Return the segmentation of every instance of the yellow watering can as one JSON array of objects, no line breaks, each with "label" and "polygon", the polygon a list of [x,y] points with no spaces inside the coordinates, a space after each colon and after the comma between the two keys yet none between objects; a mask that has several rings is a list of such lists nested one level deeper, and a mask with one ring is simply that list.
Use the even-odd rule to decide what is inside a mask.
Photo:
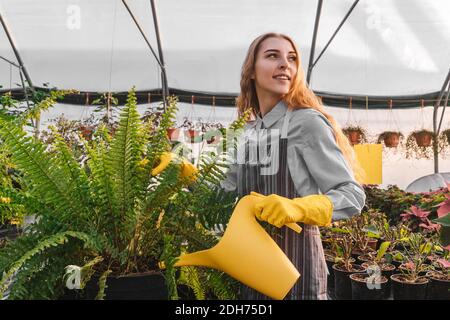
[{"label": "yellow watering can", "polygon": [[[212,248],[188,254],[181,254],[175,266],[204,266],[220,270],[250,287],[274,299],[283,299],[294,285],[300,276],[299,272],[275,242],[256,220],[253,211],[254,205],[260,198],[249,195],[242,198],[238,203],[231,217],[226,230],[220,241]],[[297,232],[301,231],[301,227],[294,223],[286,225]]]}]

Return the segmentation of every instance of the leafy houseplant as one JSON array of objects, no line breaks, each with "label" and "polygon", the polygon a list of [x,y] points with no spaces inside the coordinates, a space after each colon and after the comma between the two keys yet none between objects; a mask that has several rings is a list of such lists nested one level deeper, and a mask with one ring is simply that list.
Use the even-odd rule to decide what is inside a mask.
[{"label": "leafy houseplant", "polygon": [[[225,177],[221,169],[227,165],[207,154],[200,160],[198,180],[187,188],[188,181],[180,178],[180,164],[174,163],[155,178],[148,174],[157,163],[161,153],[169,150],[170,144],[165,131],[171,126],[176,109],[177,100],[172,97],[168,100],[168,107],[161,120],[160,126],[146,131],[137,111],[135,92],[131,90],[121,114],[118,128],[113,138],[101,127],[97,139],[84,143],[88,160],[82,163],[78,163],[61,136],[57,135],[52,147],[58,152],[48,152],[42,142],[32,140],[15,122],[0,121],[0,137],[11,150],[13,161],[23,173],[22,183],[27,192],[14,194],[12,200],[21,203],[27,210],[36,214],[36,222],[28,227],[27,232],[0,251],[0,295],[9,290],[10,299],[46,299],[60,297],[64,292],[65,269],[80,270],[80,288],[90,288],[93,280],[98,283],[95,296],[99,298],[107,298],[115,280],[126,278],[131,275],[143,276],[149,273],[161,274],[159,262],[164,262],[166,269],[164,273],[168,296],[173,299],[178,298],[177,284],[182,283],[191,286],[197,298],[214,297],[222,299],[235,297],[235,282],[224,274],[215,270],[196,268],[182,269],[178,275],[173,267],[177,256],[184,251],[191,252],[211,247],[218,242],[218,236],[214,231],[218,225],[225,225],[232,211],[236,196],[211,188]],[[230,129],[243,128],[246,119],[240,118],[231,125]]]},{"label": "leafy houseplant", "polygon": [[400,143],[404,136],[401,132],[386,131],[384,132],[383,132],[378,136],[377,143],[381,143],[383,142],[386,147],[390,148],[394,148],[398,147]]},{"label": "leafy houseplant", "polygon": [[367,143],[367,135],[366,131],[363,127],[359,126],[348,126],[342,129],[343,133],[347,136],[349,140],[352,145],[358,144]]},{"label": "leafy houseplant", "polygon": [[352,282],[352,299],[376,300],[389,297],[390,291],[390,284],[388,281],[390,275],[395,268],[393,265],[383,263],[383,258],[390,244],[389,242],[383,242],[380,246],[374,259],[372,262],[366,262],[361,265],[366,268],[367,274],[359,273],[351,274],[350,278]]},{"label": "leafy houseplant", "polygon": [[427,276],[430,280],[427,290],[427,298],[434,300],[450,300],[450,261],[449,252],[447,249],[443,257],[436,260],[433,264],[433,270],[428,272]]},{"label": "leafy houseplant", "polygon": [[332,267],[334,274],[335,286],[334,284],[335,294],[335,298],[339,300],[344,299],[351,299],[351,293],[352,295],[350,278],[348,276],[353,273],[364,272],[364,268],[358,265],[352,263],[353,258],[351,256],[355,243],[353,238],[350,234],[350,231],[345,227],[340,227],[332,228],[333,232],[339,233],[341,235],[337,240],[337,252],[336,263]]},{"label": "leafy houseplant", "polygon": [[432,248],[432,243],[421,234],[419,233],[412,233],[404,242],[408,244],[408,247],[404,246],[404,254],[405,252],[407,262],[400,266],[401,273],[392,275],[391,278],[394,284],[394,299],[400,300],[407,299],[425,299],[427,284],[430,280],[420,275],[427,270],[426,259]]}]

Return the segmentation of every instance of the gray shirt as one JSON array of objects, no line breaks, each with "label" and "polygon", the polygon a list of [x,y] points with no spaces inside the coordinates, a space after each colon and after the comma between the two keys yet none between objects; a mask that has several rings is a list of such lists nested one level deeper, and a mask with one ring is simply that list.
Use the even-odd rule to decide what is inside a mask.
[{"label": "gray shirt", "polygon": [[[318,111],[310,108],[293,109],[288,128],[288,143],[287,156],[289,170],[298,194],[302,196],[314,194],[324,194],[332,200],[334,207],[332,219],[334,221],[348,218],[356,214],[360,213],[365,203],[366,196],[363,188],[355,179],[353,173],[336,142],[333,129],[327,118]],[[254,122],[246,126],[245,130],[254,129],[258,130],[262,128],[281,130],[285,114],[288,109],[286,104],[281,100],[273,109],[262,118],[258,116]],[[221,183],[221,187],[228,191],[235,191],[237,187],[237,176],[238,164],[231,164],[226,177]]]}]

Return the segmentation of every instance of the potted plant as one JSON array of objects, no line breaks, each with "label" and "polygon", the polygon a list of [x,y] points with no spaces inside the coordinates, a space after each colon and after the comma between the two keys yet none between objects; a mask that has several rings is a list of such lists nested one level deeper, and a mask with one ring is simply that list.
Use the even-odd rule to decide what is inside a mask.
[{"label": "potted plant", "polygon": [[[103,130],[99,138],[85,143],[88,160],[82,164],[78,163],[62,138],[57,134],[53,148],[59,152],[49,153],[41,142],[30,139],[17,123],[0,120],[0,137],[12,152],[12,160],[22,172],[27,192],[17,197],[25,208],[36,213],[37,219],[24,234],[6,245],[0,252],[0,296],[7,291],[9,299],[54,299],[64,295],[66,286],[85,290],[83,296],[101,298],[178,298],[177,285],[179,281],[192,287],[196,297],[202,295],[208,298],[230,299],[235,297],[236,283],[223,273],[211,269],[193,268],[194,272],[189,276],[173,267],[177,257],[184,251],[192,252],[208,248],[217,243],[219,237],[213,232],[217,225],[225,225],[233,209],[235,197],[214,189],[210,185],[223,179],[217,161],[201,162],[198,180],[187,188],[188,181],[180,178],[180,164],[173,163],[155,178],[149,174],[158,161],[160,154],[171,148],[165,132],[175,115],[177,99],[169,97],[168,107],[159,127],[151,135],[141,127],[134,89],[129,93],[126,105],[121,112],[119,126],[113,138]],[[239,119],[232,125],[237,128],[243,127],[245,120]],[[138,282],[146,284],[141,292],[136,293]],[[165,272],[161,271],[159,262],[164,262]],[[119,290],[129,292],[118,297]]]},{"label": "potted plant", "polygon": [[347,136],[352,146],[353,145],[358,144],[367,143],[367,135],[366,131],[363,127],[356,125],[352,125],[354,126],[348,126],[342,129],[343,133]]},{"label": "potted plant", "polygon": [[389,242],[383,242],[380,247],[374,259],[370,262],[366,262],[362,264],[367,273],[359,273],[351,274],[350,276],[352,288],[352,295],[353,299],[370,300],[378,300],[389,297],[390,293],[389,278],[395,268],[393,265],[384,263],[384,256],[390,244]]},{"label": "potted plant", "polygon": [[192,143],[196,143],[201,141],[200,131],[197,124],[189,120],[188,118],[184,118],[184,120],[181,126],[184,130],[184,134],[186,138],[186,142]]},{"label": "potted plant", "polygon": [[406,146],[406,158],[408,159],[414,157],[418,159],[423,158],[430,159],[432,155],[432,144],[434,137],[434,133],[431,131],[425,129],[421,129],[413,132],[407,137]]},{"label": "potted plant", "polygon": [[203,140],[207,142],[207,144],[215,144],[219,143],[220,139],[225,132],[224,128],[223,128],[222,124],[218,123],[204,123],[203,125],[202,123]]},{"label": "potted plant", "polygon": [[[335,281],[333,265],[337,263],[342,262],[342,252],[338,244],[338,241],[341,241],[339,234],[335,234],[331,232],[331,228],[322,228],[322,230],[326,229],[328,231],[322,231],[329,234],[321,241],[325,244],[324,255],[328,270],[327,283],[327,291],[329,296],[333,299],[335,298]],[[353,257],[348,258],[348,262],[352,264],[356,261]]]},{"label": "potted plant", "polygon": [[426,270],[426,263],[425,265],[426,258],[431,249],[432,244],[424,236],[419,233],[411,233],[406,241],[409,245],[408,249],[405,246],[404,254],[405,252],[407,262],[400,266],[399,269],[402,273],[395,274],[390,277],[393,282],[393,294],[394,300],[426,299],[426,290],[429,280],[420,274]]},{"label": "potted plant", "polygon": [[394,148],[398,147],[401,141],[404,137],[402,133],[401,132],[391,131],[387,131],[383,132],[378,136],[377,143],[384,143],[385,146],[389,148]]},{"label": "potted plant", "polygon": [[349,275],[353,273],[360,273],[365,271],[365,269],[359,265],[352,263],[351,253],[355,244],[353,239],[350,234],[350,231],[345,227],[340,228],[333,228],[333,231],[341,234],[337,241],[337,252],[336,263],[331,267],[334,271],[334,277],[335,283],[334,287],[335,291],[335,298],[338,300],[348,300],[352,299],[352,293]]},{"label": "potted plant", "polygon": [[444,257],[440,258],[433,262],[433,269],[427,273],[427,276],[430,280],[427,290],[427,298],[431,300],[450,300],[450,265],[449,252],[447,249]]}]

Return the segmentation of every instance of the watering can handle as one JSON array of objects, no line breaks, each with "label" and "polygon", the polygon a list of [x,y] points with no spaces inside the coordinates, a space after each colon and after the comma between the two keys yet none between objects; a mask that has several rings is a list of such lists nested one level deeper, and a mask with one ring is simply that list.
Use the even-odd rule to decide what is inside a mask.
[{"label": "watering can handle", "polygon": [[302,229],[297,223],[287,223],[289,224],[284,225],[288,227],[297,233],[299,233],[303,230]]}]

